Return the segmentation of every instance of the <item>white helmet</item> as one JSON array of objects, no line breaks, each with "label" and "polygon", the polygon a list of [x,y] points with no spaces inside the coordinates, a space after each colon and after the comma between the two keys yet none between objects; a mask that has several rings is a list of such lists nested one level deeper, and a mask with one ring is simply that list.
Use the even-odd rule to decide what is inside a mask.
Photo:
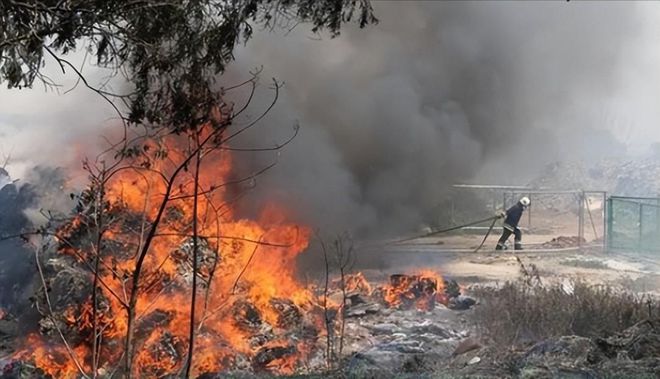
[{"label": "white helmet", "polygon": [[530,200],[529,198],[525,196],[526,197],[522,197],[519,202],[525,207],[528,207],[530,204]]}]

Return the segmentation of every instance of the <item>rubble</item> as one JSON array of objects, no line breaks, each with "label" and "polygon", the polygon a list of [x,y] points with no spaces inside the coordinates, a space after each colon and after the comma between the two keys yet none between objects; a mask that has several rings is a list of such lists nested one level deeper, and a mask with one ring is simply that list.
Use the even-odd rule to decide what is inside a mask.
[{"label": "rubble", "polygon": [[[403,309],[409,309],[414,308],[422,310],[430,310],[434,308],[437,303],[446,304],[449,297],[458,296],[455,292],[448,293],[444,291],[445,280],[431,273],[415,275],[397,274],[390,275],[389,284],[377,289],[378,295],[382,297],[382,301],[388,306]],[[447,285],[447,288],[451,291],[455,290],[454,286]]]},{"label": "rubble", "polygon": [[503,350],[496,346],[468,350],[458,355],[446,366],[441,369],[449,375],[462,376],[477,376],[487,378],[512,377],[529,378],[557,378],[572,377],[589,378],[612,377],[658,377],[660,373],[660,320],[645,320],[611,337],[597,338],[590,338],[575,336],[564,336],[543,340],[526,349],[520,350]]},{"label": "rubble", "polygon": [[273,362],[277,360],[282,359],[286,357],[294,354],[297,352],[295,346],[275,346],[271,347],[264,347],[259,350],[253,359],[253,363],[255,370],[260,371],[267,370],[268,366]]},{"label": "rubble", "polygon": [[456,313],[446,308],[437,308],[429,312],[414,310],[393,309],[387,314],[380,313],[353,319],[347,319],[346,328],[346,353],[349,357],[345,363],[348,371],[359,370],[358,372],[374,374],[381,372],[393,372],[410,371],[419,372],[420,370],[431,369],[432,364],[423,369],[422,361],[426,360],[449,359],[459,342],[467,337],[467,332],[454,329],[450,324],[456,325],[454,318]]},{"label": "rubble", "polygon": [[144,373],[148,373],[156,377],[162,377],[166,375],[176,368],[178,362],[185,356],[186,350],[186,343],[176,336],[166,331],[161,333],[157,340],[147,344],[138,357],[138,360],[141,364],[142,369]]},{"label": "rubble", "polygon": [[481,360],[481,358],[477,356],[476,356],[471,359],[471,360],[467,362],[467,365],[473,365],[479,363]]},{"label": "rubble", "polygon": [[[221,264],[221,258],[209,245],[208,241],[203,238],[198,238],[197,275],[201,280],[202,286],[207,286],[211,274],[217,265]],[[178,273],[187,285],[192,283],[193,263],[193,238],[189,238],[181,244],[180,248],[172,252],[172,259],[177,263]]]},{"label": "rubble", "polygon": [[455,297],[450,298],[447,305],[449,309],[456,310],[466,310],[470,308],[478,302],[475,299],[471,297],[463,295],[460,295]]},{"label": "rubble", "polygon": [[235,324],[240,328],[244,330],[253,332],[259,330],[263,322],[260,314],[258,309],[254,305],[247,301],[243,300],[238,300],[240,301],[235,302],[232,314],[234,318]]},{"label": "rubble", "polygon": [[272,306],[278,314],[277,326],[281,328],[287,328],[295,325],[299,325],[302,321],[302,315],[301,311],[291,300],[285,299],[274,298],[270,300],[271,307]]},{"label": "rubble", "polygon": [[482,348],[483,346],[477,339],[470,337],[461,341],[456,347],[452,355],[453,357],[464,354],[471,351]]},{"label": "rubble", "polygon": [[607,357],[621,359],[638,360],[647,358],[660,357],[660,320],[648,320],[639,323],[619,334],[606,338],[597,339],[595,342]]},{"label": "rubble", "polygon": [[0,377],[6,379],[51,379],[52,377],[39,368],[35,367],[27,362],[21,361],[16,360],[8,363],[3,366],[0,372]]},{"label": "rubble", "polygon": [[345,276],[345,294],[341,289],[341,283],[334,280],[327,297],[331,303],[342,304],[346,296],[346,307],[345,314],[347,318],[359,317],[380,312],[384,309],[391,308],[404,310],[415,309],[426,311],[430,311],[437,307],[447,307],[454,310],[466,310],[476,304],[476,299],[461,294],[460,287],[455,281],[444,279],[431,272],[423,274],[390,274],[388,284],[372,288],[361,273]]},{"label": "rubble", "polygon": [[370,303],[364,303],[349,307],[346,311],[346,317],[359,317],[371,314],[377,313],[381,310],[381,306],[377,303],[372,302]]}]

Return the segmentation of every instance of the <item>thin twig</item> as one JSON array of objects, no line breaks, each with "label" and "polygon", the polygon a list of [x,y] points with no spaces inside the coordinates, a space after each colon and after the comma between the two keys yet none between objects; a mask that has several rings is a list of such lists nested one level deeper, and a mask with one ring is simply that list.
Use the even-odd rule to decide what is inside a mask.
[{"label": "thin twig", "polygon": [[247,269],[256,253],[260,245],[261,240],[265,234],[264,232],[259,238],[259,242],[255,244],[255,246],[248,260],[236,278],[232,287],[231,294],[235,294],[235,290],[236,290],[238,283],[240,279]]},{"label": "thin twig", "polygon": [[69,355],[73,361],[81,375],[85,378],[89,378],[88,376],[77,359],[74,352],[71,348],[68,342],[64,336],[62,331],[58,324],[55,320],[54,314],[51,303],[47,288],[48,288],[39,259],[39,249],[35,249],[35,260],[41,282],[42,283],[44,296],[47,304],[49,313],[49,317],[53,320],[53,324],[62,340]]}]

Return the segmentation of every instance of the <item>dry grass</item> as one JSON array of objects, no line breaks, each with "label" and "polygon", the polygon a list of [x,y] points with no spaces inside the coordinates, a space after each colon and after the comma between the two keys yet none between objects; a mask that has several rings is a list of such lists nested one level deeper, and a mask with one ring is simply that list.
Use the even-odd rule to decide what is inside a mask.
[{"label": "dry grass", "polygon": [[496,343],[505,346],[533,343],[546,338],[567,335],[576,335],[586,337],[607,336],[625,329],[642,320],[660,316],[660,305],[655,299],[606,286],[594,285],[581,281],[575,281],[570,284],[542,284],[534,266],[524,266],[521,261],[521,277],[518,281],[506,283],[496,288],[479,288],[474,290],[474,294],[482,303],[476,307],[474,315],[477,327],[484,336]]}]

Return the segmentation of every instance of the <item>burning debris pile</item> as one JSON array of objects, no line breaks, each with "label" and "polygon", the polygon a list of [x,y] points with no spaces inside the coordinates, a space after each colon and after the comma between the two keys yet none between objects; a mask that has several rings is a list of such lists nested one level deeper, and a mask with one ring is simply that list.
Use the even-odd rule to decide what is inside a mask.
[{"label": "burning debris pile", "polygon": [[[340,322],[345,323],[346,347],[344,356],[351,356],[351,364],[364,364],[372,359],[383,360],[401,365],[413,355],[436,350],[449,351],[454,342],[466,334],[442,327],[450,308],[465,309],[475,303],[472,299],[461,295],[459,286],[431,272],[409,275],[399,274],[391,275],[387,284],[373,287],[361,273],[335,279],[327,291],[327,310],[322,307],[323,292],[312,286],[307,289],[296,287],[289,293],[277,294],[278,286],[270,281],[285,283],[293,278],[262,276],[256,279],[245,270],[243,278],[236,278],[236,272],[222,272],[248,245],[250,254],[255,251],[255,244],[235,241],[222,247],[223,254],[217,256],[207,240],[201,240],[197,275],[202,284],[198,293],[206,302],[201,308],[195,352],[196,375],[217,376],[224,371],[285,373],[325,369],[324,345],[329,326],[336,334]],[[40,266],[40,280],[48,291],[37,290],[33,302],[39,311],[38,330],[23,340],[23,345],[4,366],[1,377],[51,377],[74,378],[90,368],[94,329],[98,330],[98,376],[103,377],[115,375],[119,370],[126,326],[121,292],[128,281],[125,259],[132,248],[121,237],[127,230],[114,230],[104,247],[115,252],[106,262],[106,270],[98,279],[96,317],[92,305],[94,276],[82,251],[72,247],[86,245],[92,233],[79,218],[61,228],[57,243],[46,247]],[[185,322],[188,315],[186,293],[193,274],[189,257],[190,239],[183,238],[177,248],[173,250],[145,277],[143,294],[148,301],[139,307],[135,332],[136,362],[141,377],[167,377],[179,373],[185,359],[187,346]],[[122,227],[131,228],[135,216],[124,206],[117,205],[110,213],[123,218]],[[209,291],[220,284],[226,288],[221,297]],[[323,318],[328,311],[334,315],[330,326],[324,325]],[[365,341],[381,341],[365,351]],[[262,246],[272,252],[279,248]],[[13,331],[13,339],[20,333]]]},{"label": "burning debris pile", "polygon": [[[312,293],[296,283],[293,276],[294,256],[306,247],[306,236],[295,226],[271,226],[270,234],[282,233],[281,247],[260,245],[256,242],[265,232],[258,224],[243,220],[233,225],[236,239],[214,245],[206,239],[200,239],[197,265],[199,313],[194,361],[197,374],[233,369],[280,372],[291,372],[319,337],[319,306],[315,305]],[[76,377],[79,373],[90,369],[95,329],[99,346],[98,374],[109,374],[118,369],[128,323],[125,307],[132,269],[129,264],[135,241],[126,238],[139,224],[139,216],[123,203],[109,204],[108,216],[123,220],[120,226],[109,232],[102,249],[112,252],[100,264],[97,293],[93,295],[94,281],[93,259],[77,246],[93,246],[93,233],[82,215],[60,229],[56,243],[49,246],[41,260],[41,274],[46,292],[39,286],[34,298],[36,308],[40,310],[39,330],[27,338],[24,349],[15,354],[15,362],[30,361],[52,377]],[[172,240],[159,245],[161,256],[155,256],[140,285],[141,293],[138,300],[134,343],[136,347],[135,365],[143,377],[160,377],[179,372],[185,359],[188,345],[187,329],[190,307],[189,290],[193,275],[190,238],[180,236],[178,245]],[[171,206],[164,221],[165,228],[184,221],[181,208]],[[258,246],[266,257],[259,257],[240,277],[241,269],[246,266]]]},{"label": "burning debris pile", "polygon": [[[394,372],[411,371],[415,372],[430,371],[432,367],[423,367],[418,365],[421,359],[430,360],[450,358],[457,344],[468,336],[467,328],[461,320],[463,313],[455,311],[468,309],[475,304],[475,300],[462,294],[457,282],[446,280],[429,270],[416,274],[392,274],[387,283],[372,288],[361,273],[344,277],[346,304],[344,326],[344,367],[351,372],[356,371],[374,377],[387,376]],[[336,280],[330,292],[330,297],[334,299],[343,299],[340,282]]]},{"label": "burning debris pile", "polygon": [[[423,338],[454,340],[460,333],[437,326],[441,321],[432,317],[418,318],[436,311],[469,308],[475,301],[460,294],[460,286],[431,272],[409,275],[393,274],[386,285],[372,286],[361,273],[334,280],[327,293],[315,285],[303,286],[295,276],[296,256],[306,249],[309,233],[306,228],[286,222],[284,211],[274,206],[264,211],[258,220],[235,219],[230,210],[218,218],[210,217],[212,204],[204,200],[199,203],[206,217],[196,238],[191,235],[190,198],[184,196],[166,206],[139,282],[133,282],[136,255],[144,244],[145,224],[156,217],[157,209],[148,208],[147,190],[133,177],[120,176],[103,190],[102,202],[98,197],[99,189],[92,187],[81,195],[74,216],[59,226],[37,251],[38,269],[31,279],[33,316],[16,319],[14,314],[4,314],[0,326],[10,358],[3,361],[0,378],[27,377],[77,378],[95,371],[98,378],[123,375],[127,333],[132,329],[133,371],[140,377],[177,377],[184,370],[188,349],[192,281],[197,281],[195,324],[192,376],[216,376],[231,372],[289,373],[326,369],[325,343],[328,332],[346,334],[346,354],[356,354],[364,349],[364,333],[372,334],[384,343],[371,353],[404,354],[422,351]],[[129,315],[134,287],[138,289],[132,321]],[[382,324],[401,324],[386,333]],[[99,228],[99,208],[106,222]],[[356,327],[359,341],[348,335]],[[413,340],[399,341],[402,332]],[[368,327],[358,327],[362,322],[373,323]]]},{"label": "burning debris pile", "polygon": [[[452,280],[446,280],[434,272],[426,270],[416,274],[390,274],[388,283],[374,288],[368,282],[362,273],[347,275],[344,279],[344,286],[346,297],[346,313],[348,317],[378,312],[382,308],[406,310],[431,311],[438,306],[456,310],[464,310],[469,308],[477,302],[470,297],[461,294],[461,290],[457,282]],[[340,280],[335,280],[332,287],[333,292],[328,296],[335,301],[342,297]]]},{"label": "burning debris pile", "polygon": [[[221,149],[208,149],[192,166],[191,140],[175,136],[156,141],[148,140],[135,151],[131,150],[132,164],[110,174],[88,165],[92,184],[76,197],[77,205],[70,216],[52,221],[52,228],[42,234],[34,255],[37,269],[27,278],[33,312],[7,314],[2,321],[17,327],[5,334],[12,340],[9,358],[3,361],[5,379],[21,375],[60,378],[131,376],[136,377],[179,377],[189,369],[192,377],[220,375],[234,371],[282,374],[326,369],[328,358],[325,340],[345,333],[357,319],[378,324],[383,317],[402,317],[400,329],[415,336],[413,341],[383,348],[409,352],[430,334],[446,339],[456,333],[442,330],[432,318],[418,323],[415,315],[441,310],[469,308],[475,301],[460,294],[459,286],[431,272],[392,275],[387,284],[373,287],[361,274],[343,276],[327,289],[303,284],[296,277],[297,256],[308,248],[310,229],[288,221],[287,211],[272,203],[253,219],[240,218],[232,207],[234,193],[223,185],[231,175],[231,155]],[[210,140],[214,129],[200,131],[199,139]],[[7,184],[1,191],[5,194],[12,186]]]},{"label": "burning debris pile", "polygon": [[[431,272],[411,275],[397,274],[390,276],[389,283],[373,287],[361,273],[345,276],[344,280],[336,279],[328,290],[326,310],[320,305],[323,294],[313,286],[307,302],[298,303],[287,297],[268,297],[265,305],[249,297],[253,287],[239,281],[234,293],[225,297],[225,303],[209,309],[200,323],[197,343],[202,345],[196,358],[199,374],[214,378],[222,372],[262,372],[285,373],[325,369],[324,345],[329,326],[336,334],[340,323],[345,323],[346,347],[344,355],[350,357],[350,365],[373,363],[373,359],[400,366],[417,354],[428,353],[445,355],[466,334],[443,326],[453,309],[468,309],[475,301],[462,295],[456,282],[445,280]],[[35,306],[40,310],[39,331],[28,336],[20,350],[4,366],[1,377],[79,377],[91,349],[90,337],[93,333],[90,283],[93,279],[85,264],[60,245],[51,249],[41,268],[47,292],[36,293]],[[188,286],[190,270],[186,260],[177,260],[173,253],[174,268],[170,273],[153,273],[146,285],[152,298],[138,319],[135,340],[139,347],[136,362],[143,377],[165,377],[177,372],[185,356],[187,345],[185,335],[177,329],[186,310],[177,303],[177,291]],[[100,377],[111,376],[117,372],[115,349],[119,351],[123,343],[121,310],[114,309],[113,300],[98,292],[98,325],[104,345],[100,353],[109,358],[98,369]],[[82,236],[80,223],[67,232],[69,237]],[[328,311],[334,315],[330,325],[323,325],[323,314]],[[209,275],[200,270],[205,292],[209,287]],[[113,279],[127,279],[115,271]],[[201,267],[209,258],[202,258]],[[375,346],[364,344],[379,341]],[[202,256],[213,255],[207,251]]]},{"label": "burning debris pile", "polygon": [[[307,248],[310,230],[287,220],[287,212],[273,203],[252,220],[237,217],[233,208],[235,193],[227,194],[231,170],[231,156],[216,145],[202,145],[202,141],[212,141],[217,130],[210,124],[196,129],[196,136],[174,135],[156,140],[148,139],[124,153],[128,163],[112,173],[86,163],[91,185],[77,197],[77,205],[69,218],[55,222],[43,237],[37,251],[38,270],[35,274],[32,302],[36,315],[19,321],[29,333],[16,333],[7,375],[28,366],[35,366],[47,376],[58,378],[127,376],[142,377],[180,376],[189,369],[193,377],[229,370],[267,371],[277,373],[291,372],[308,358],[321,334],[322,314],[317,296],[295,278],[296,257]],[[187,368],[188,356],[192,356],[191,365]],[[25,254],[24,260],[30,261],[31,255]]]}]

